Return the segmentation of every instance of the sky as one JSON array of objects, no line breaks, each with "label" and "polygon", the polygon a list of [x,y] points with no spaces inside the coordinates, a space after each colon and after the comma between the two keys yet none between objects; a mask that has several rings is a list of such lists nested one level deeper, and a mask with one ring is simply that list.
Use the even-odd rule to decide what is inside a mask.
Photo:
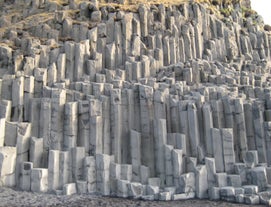
[{"label": "sky", "polygon": [[271,25],[271,0],[251,0],[251,5],[253,10],[257,11],[257,13],[261,15],[263,17],[265,24],[267,24]]}]

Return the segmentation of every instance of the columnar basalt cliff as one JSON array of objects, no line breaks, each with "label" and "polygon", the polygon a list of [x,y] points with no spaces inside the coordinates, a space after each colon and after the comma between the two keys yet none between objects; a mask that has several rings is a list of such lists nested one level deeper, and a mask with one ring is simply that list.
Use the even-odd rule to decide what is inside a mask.
[{"label": "columnar basalt cliff", "polygon": [[270,61],[271,43],[270,32],[264,31],[262,18],[250,10],[248,1],[236,1],[227,5],[213,4],[193,1],[170,5],[156,4],[142,4],[126,9],[129,5],[94,1],[7,0],[1,3],[0,34],[0,86],[0,178],[3,185],[16,187],[26,191],[55,193],[60,194],[89,193],[156,200],[173,200],[193,198],[223,200],[250,204],[267,203],[271,197],[271,66]]}]

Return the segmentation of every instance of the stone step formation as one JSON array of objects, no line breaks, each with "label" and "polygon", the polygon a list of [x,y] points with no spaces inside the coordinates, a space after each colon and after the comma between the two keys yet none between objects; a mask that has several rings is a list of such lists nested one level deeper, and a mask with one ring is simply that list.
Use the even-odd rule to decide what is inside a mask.
[{"label": "stone step formation", "polygon": [[2,185],[14,187],[27,191],[65,194],[96,193],[107,196],[129,197],[150,200],[179,200],[193,198],[222,200],[251,204],[268,203],[271,196],[271,93],[270,81],[271,41],[270,33],[261,29],[262,23],[257,15],[243,18],[242,5],[238,3],[232,7],[231,17],[224,17],[214,14],[207,3],[187,2],[169,6],[140,4],[136,11],[128,11],[96,1],[69,1],[62,4],[48,0],[23,0],[15,0],[12,7],[23,7],[23,26],[19,27],[20,17],[15,15],[10,19],[3,15],[0,22],[1,39],[0,52],[1,84],[0,97],[0,177]]}]

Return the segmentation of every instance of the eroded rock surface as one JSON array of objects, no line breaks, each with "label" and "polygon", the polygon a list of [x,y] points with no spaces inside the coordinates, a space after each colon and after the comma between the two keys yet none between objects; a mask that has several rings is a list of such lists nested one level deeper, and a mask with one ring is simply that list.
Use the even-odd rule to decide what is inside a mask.
[{"label": "eroded rock surface", "polygon": [[[173,5],[140,4],[136,11],[126,11],[119,5],[95,1],[57,1],[15,0],[12,5],[1,3],[3,14],[11,14],[1,17],[0,79],[0,178],[3,185],[16,187],[22,190],[69,195],[74,194],[96,193],[107,196],[129,197],[150,200],[181,200],[193,198],[220,200],[250,204],[268,203],[271,196],[271,116],[270,33],[263,30],[262,20],[255,14],[244,17],[243,6],[249,7],[249,2],[219,5],[215,9],[209,4],[190,2]],[[220,9],[230,9],[231,15],[227,17],[214,13]],[[15,12],[23,8],[22,17]]]}]

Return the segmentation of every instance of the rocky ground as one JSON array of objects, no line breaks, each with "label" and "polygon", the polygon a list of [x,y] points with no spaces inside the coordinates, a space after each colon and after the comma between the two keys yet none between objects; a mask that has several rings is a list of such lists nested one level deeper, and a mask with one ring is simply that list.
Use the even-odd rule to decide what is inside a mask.
[{"label": "rocky ground", "polygon": [[[17,191],[13,189],[1,187],[0,190],[0,206],[28,206],[26,207],[35,206],[39,207],[48,206],[75,206],[77,207],[82,206],[86,206],[93,207],[91,206],[102,207],[127,207],[125,206],[134,207],[145,207],[149,206],[156,207],[193,207],[213,207],[217,206],[222,207],[243,207],[248,206],[243,204],[237,204],[219,201],[218,202],[205,200],[194,200],[178,201],[164,202],[135,200],[115,198],[109,197],[102,197],[94,195],[80,195],[62,196],[58,196],[50,194],[42,194],[27,192]],[[249,205],[252,207],[257,205]]]}]

